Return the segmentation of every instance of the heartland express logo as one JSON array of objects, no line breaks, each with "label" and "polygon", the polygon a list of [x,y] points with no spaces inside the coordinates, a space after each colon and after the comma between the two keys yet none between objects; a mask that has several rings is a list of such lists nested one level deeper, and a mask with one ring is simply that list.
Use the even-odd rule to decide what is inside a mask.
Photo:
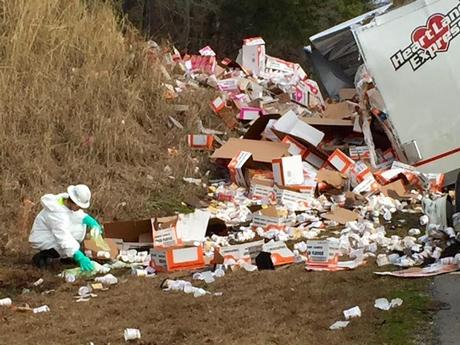
[{"label": "heartland express logo", "polygon": [[397,51],[390,59],[396,71],[409,62],[414,72],[427,62],[436,58],[438,53],[447,52],[450,46],[450,42],[460,34],[460,4],[445,15],[438,13],[432,15],[428,18],[426,26],[420,26],[413,31],[411,37],[412,43],[404,49]]}]

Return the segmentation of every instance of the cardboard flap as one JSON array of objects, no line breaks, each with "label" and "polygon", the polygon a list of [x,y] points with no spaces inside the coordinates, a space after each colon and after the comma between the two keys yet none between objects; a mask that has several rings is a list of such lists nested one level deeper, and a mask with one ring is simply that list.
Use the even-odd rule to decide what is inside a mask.
[{"label": "cardboard flap", "polygon": [[354,113],[353,106],[354,103],[349,102],[345,101],[346,102],[341,102],[337,103],[327,104],[326,109],[323,114],[324,118],[335,119],[341,119],[349,117]]},{"label": "cardboard flap", "polygon": [[384,186],[380,186],[380,190],[385,196],[390,197],[397,199],[406,196],[406,195],[408,191],[405,184],[402,179],[399,179],[395,181]]},{"label": "cardboard flap", "polygon": [[337,189],[341,189],[344,185],[346,181],[345,177],[341,172],[325,169],[324,168],[319,170],[316,177],[318,182],[323,182]]},{"label": "cardboard flap", "polygon": [[338,119],[322,117],[308,117],[300,119],[304,122],[312,126],[346,126],[353,127],[354,123],[353,120],[349,119]]},{"label": "cardboard flap", "polygon": [[286,113],[275,123],[274,127],[277,131],[297,137],[298,137],[306,141],[312,145],[316,147],[323,139],[325,134],[303,121],[299,119],[295,113],[291,110]]},{"label": "cardboard flap", "polygon": [[177,234],[180,239],[185,242],[202,241],[205,239],[206,231],[210,217],[210,213],[206,211],[197,210],[193,213],[187,214],[183,214],[179,215],[179,219],[177,223]]},{"label": "cardboard flap", "polygon": [[289,145],[287,144],[275,142],[253,140],[230,138],[223,146],[215,151],[211,157],[214,159],[231,159],[236,156],[237,156],[240,151],[244,151],[252,153],[253,160],[257,162],[269,163],[271,164],[273,159],[284,157],[289,155],[288,151]]},{"label": "cardboard flap", "polygon": [[348,222],[355,221],[359,219],[360,218],[358,214],[354,212],[340,207],[336,207],[329,213],[321,215],[324,219],[331,220],[344,225]]}]

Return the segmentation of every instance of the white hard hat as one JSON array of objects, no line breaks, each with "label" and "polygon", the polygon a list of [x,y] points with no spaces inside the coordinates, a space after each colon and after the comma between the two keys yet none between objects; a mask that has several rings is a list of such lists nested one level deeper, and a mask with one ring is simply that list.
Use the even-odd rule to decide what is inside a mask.
[{"label": "white hard hat", "polygon": [[75,186],[74,185],[70,185],[67,189],[70,198],[75,204],[84,209],[88,208],[90,206],[91,192],[88,186],[81,184]]}]

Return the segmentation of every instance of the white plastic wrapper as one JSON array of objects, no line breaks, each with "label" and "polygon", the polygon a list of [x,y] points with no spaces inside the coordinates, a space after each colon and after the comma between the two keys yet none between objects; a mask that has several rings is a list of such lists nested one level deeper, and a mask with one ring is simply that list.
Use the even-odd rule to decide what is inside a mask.
[{"label": "white plastic wrapper", "polygon": [[361,311],[358,305],[354,307],[343,311],[343,312],[345,319],[348,320],[351,318],[361,317]]},{"label": "white plastic wrapper", "polygon": [[328,328],[331,330],[339,330],[344,328],[347,327],[350,322],[351,321],[337,321]]}]

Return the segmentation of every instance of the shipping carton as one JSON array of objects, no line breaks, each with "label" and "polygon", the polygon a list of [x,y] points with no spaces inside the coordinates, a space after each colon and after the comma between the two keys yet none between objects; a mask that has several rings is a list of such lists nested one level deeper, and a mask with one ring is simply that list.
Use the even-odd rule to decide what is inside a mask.
[{"label": "shipping carton", "polygon": [[248,38],[243,41],[242,53],[241,58],[241,63],[244,68],[251,71],[254,75],[258,75],[265,70],[265,63],[266,59],[265,48],[265,43],[263,39],[259,37],[255,37],[253,38]]},{"label": "shipping carton", "polygon": [[298,209],[305,209],[311,207],[313,199],[313,191],[305,192],[298,192],[287,189],[280,188],[275,186],[274,190],[276,198],[278,204],[287,206],[290,205],[298,205]]},{"label": "shipping carton", "polygon": [[337,149],[328,157],[328,162],[341,173],[345,174],[352,170],[355,164],[355,161],[354,161],[346,155],[339,149]]},{"label": "shipping carton", "polygon": [[155,248],[151,250],[151,263],[152,267],[159,272],[168,272],[182,270],[187,270],[198,269],[204,267],[205,263],[202,246],[193,247],[171,248]]},{"label": "shipping carton", "polygon": [[[153,243],[154,247],[169,247],[182,246],[182,240],[178,237],[176,228],[177,224],[178,218],[177,216],[173,216],[169,217],[158,217],[152,219],[152,231],[150,234],[150,240],[153,234]],[[143,236],[139,236],[139,241],[142,242],[142,240],[148,240],[148,233]]]},{"label": "shipping carton", "polygon": [[300,155],[295,156],[285,157],[272,160],[272,166],[273,174],[275,183],[280,186],[299,185],[303,183],[304,179],[302,159]]},{"label": "shipping carton", "polygon": [[240,151],[230,162],[227,167],[230,173],[231,178],[233,182],[239,186],[247,188],[248,184],[243,170],[244,165],[251,159],[252,153],[244,151]]},{"label": "shipping carton", "polygon": [[280,241],[274,242],[276,241],[271,241],[263,245],[262,250],[271,254],[271,259],[274,266],[277,266],[294,263],[295,259],[294,253],[288,248],[284,242]]},{"label": "shipping carton", "polygon": [[257,177],[251,179],[250,188],[250,197],[253,199],[264,199],[273,198],[275,192],[274,191],[274,182],[273,180],[258,178]]},{"label": "shipping carton", "polygon": [[193,148],[194,149],[211,150],[213,149],[214,137],[213,135],[195,134],[187,134],[187,139],[189,147]]},{"label": "shipping carton", "polygon": [[225,261],[226,260],[232,259],[236,261],[243,260],[248,263],[251,263],[255,258],[261,251],[264,244],[264,240],[257,241],[241,244],[228,246],[219,248],[218,251],[219,255],[223,257]]},{"label": "shipping carton", "polygon": [[337,267],[338,257],[338,246],[327,240],[307,240],[307,254],[306,269],[333,269]]},{"label": "shipping carton", "polygon": [[262,113],[262,109],[255,107],[243,107],[240,109],[239,118],[241,120],[254,120],[258,118],[261,114]]},{"label": "shipping carton", "polygon": [[287,213],[285,210],[281,210],[275,207],[269,207],[261,209],[253,214],[253,220],[251,225],[255,228],[260,227],[265,230],[276,229],[283,230],[289,222],[287,217]]}]

